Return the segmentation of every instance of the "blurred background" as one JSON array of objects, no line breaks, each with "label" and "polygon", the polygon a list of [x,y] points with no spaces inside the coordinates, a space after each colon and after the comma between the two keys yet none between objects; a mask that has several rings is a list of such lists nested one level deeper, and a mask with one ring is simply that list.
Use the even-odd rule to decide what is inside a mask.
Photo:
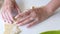
[{"label": "blurred background", "polygon": [[48,2],[52,1],[50,0],[16,0],[17,3],[21,9],[23,11],[27,9],[33,8],[31,7],[33,6],[37,7],[44,6],[47,4],[48,4]]},{"label": "blurred background", "polygon": [[[48,2],[52,1],[50,0],[16,0],[17,3],[21,10],[24,11],[24,10],[32,8],[32,6],[38,7],[43,6],[47,4],[48,4]],[[0,9],[2,5],[3,4],[4,0],[0,0]]]}]

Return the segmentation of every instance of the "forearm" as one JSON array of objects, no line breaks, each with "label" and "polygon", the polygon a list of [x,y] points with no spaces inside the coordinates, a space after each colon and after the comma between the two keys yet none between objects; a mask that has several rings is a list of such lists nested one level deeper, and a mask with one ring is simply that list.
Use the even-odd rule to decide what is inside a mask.
[{"label": "forearm", "polygon": [[58,8],[60,7],[60,0],[52,0],[51,2],[46,5],[47,12],[48,11],[53,11],[53,12]]}]

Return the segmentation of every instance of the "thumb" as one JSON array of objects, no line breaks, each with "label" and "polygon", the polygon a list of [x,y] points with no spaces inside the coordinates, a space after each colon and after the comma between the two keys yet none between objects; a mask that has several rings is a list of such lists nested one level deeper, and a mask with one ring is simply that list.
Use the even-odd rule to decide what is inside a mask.
[{"label": "thumb", "polygon": [[15,4],[16,9],[18,12],[18,14],[21,13],[21,10],[17,4],[16,2]]}]

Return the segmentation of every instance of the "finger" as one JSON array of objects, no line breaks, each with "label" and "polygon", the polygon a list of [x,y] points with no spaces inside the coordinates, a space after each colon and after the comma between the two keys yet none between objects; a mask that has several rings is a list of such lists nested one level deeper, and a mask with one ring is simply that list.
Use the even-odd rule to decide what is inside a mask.
[{"label": "finger", "polygon": [[9,22],[6,20],[8,20],[6,16],[5,12],[3,12],[3,15],[6,22]]},{"label": "finger", "polygon": [[33,18],[31,18],[31,17],[27,19],[19,24],[21,26],[27,24],[35,19]]},{"label": "finger", "polygon": [[10,24],[14,22],[10,19],[10,18],[7,12],[6,14],[7,18]]},{"label": "finger", "polygon": [[10,22],[7,12],[5,12],[5,16],[7,17],[5,17],[7,22],[10,23]]},{"label": "finger", "polygon": [[4,11],[3,13],[2,11],[2,15],[4,18],[4,22],[7,22],[6,16]]},{"label": "finger", "polygon": [[3,21],[6,22],[6,21],[2,13],[1,13]]},{"label": "finger", "polygon": [[19,15],[21,12],[21,10],[20,9],[16,7],[16,8],[18,12]]},{"label": "finger", "polygon": [[15,17],[16,19],[20,17],[25,17],[29,15],[30,15],[31,12],[29,11],[27,12],[25,12],[21,13]]},{"label": "finger", "polygon": [[17,4],[15,5],[18,12],[19,15],[21,12],[21,11],[18,6]]},{"label": "finger", "polygon": [[11,20],[14,21],[13,16],[9,10],[8,13],[8,14]]},{"label": "finger", "polygon": [[38,23],[37,19],[35,20],[29,24],[28,24],[27,28],[28,26],[28,28]]},{"label": "finger", "polygon": [[30,15],[26,17],[21,19],[17,22],[17,24],[21,23],[27,19],[29,19],[31,16]]}]

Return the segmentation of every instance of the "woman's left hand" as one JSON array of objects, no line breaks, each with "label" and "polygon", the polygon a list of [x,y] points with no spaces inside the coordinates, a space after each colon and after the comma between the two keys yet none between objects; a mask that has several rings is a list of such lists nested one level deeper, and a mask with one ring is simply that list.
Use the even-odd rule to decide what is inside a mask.
[{"label": "woman's left hand", "polygon": [[34,25],[43,21],[47,18],[52,15],[52,12],[47,11],[44,7],[40,8],[34,8],[33,6],[33,8],[27,11],[28,12],[21,13],[15,17],[16,19],[20,18],[21,19],[17,21],[17,24],[21,26],[27,24],[28,24],[28,27],[30,27]]}]

